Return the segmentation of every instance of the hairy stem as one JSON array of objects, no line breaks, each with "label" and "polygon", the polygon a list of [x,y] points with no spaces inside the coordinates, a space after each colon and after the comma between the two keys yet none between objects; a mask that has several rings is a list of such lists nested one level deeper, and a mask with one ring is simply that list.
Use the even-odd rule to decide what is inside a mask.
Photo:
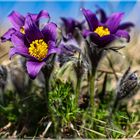
[{"label": "hairy stem", "polygon": [[47,73],[45,69],[43,72],[45,80],[45,84],[44,93],[45,99],[46,109],[48,113],[49,111],[49,93],[48,95],[49,91],[49,84],[50,74]]},{"label": "hairy stem", "polygon": [[80,92],[81,79],[79,76],[77,79],[76,92],[76,96],[75,100],[76,104],[78,104],[78,100]]},{"label": "hairy stem", "polygon": [[89,79],[90,89],[89,87],[90,95],[90,105],[93,110],[94,108],[94,104],[96,103],[94,103],[95,89],[95,80],[96,70],[93,70],[91,75]]}]

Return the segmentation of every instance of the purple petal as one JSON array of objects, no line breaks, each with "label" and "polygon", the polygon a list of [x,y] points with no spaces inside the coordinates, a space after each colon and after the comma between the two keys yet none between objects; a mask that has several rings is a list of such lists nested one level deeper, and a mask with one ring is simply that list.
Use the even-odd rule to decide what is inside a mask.
[{"label": "purple petal", "polygon": [[62,17],[61,19],[63,22],[63,26],[65,27],[66,33],[72,33],[73,32],[75,27],[75,23],[74,19],[70,18],[66,18]]},{"label": "purple petal", "polygon": [[94,43],[100,47],[104,47],[110,43],[114,40],[115,40],[115,36],[111,34],[112,35],[109,35],[101,37],[97,34],[95,33],[93,33],[89,35],[90,41]]},{"label": "purple petal", "polygon": [[72,55],[76,52],[75,51],[80,53],[81,51],[81,49],[79,47],[77,42],[75,41],[77,40],[72,39],[70,40],[69,41],[65,43],[65,42],[60,43],[59,47],[60,49],[60,55],[64,55],[62,54],[66,55],[64,54],[68,55]]},{"label": "purple petal", "polygon": [[96,12],[98,15],[99,13],[101,23],[105,23],[107,20],[107,16],[105,12],[102,8],[99,8]]},{"label": "purple petal", "polygon": [[100,44],[101,46],[105,46],[109,44],[116,39],[115,35],[111,34],[109,35],[107,35],[100,38]]},{"label": "purple petal", "polygon": [[50,17],[49,13],[45,10],[41,10],[37,16],[36,20],[40,20],[40,18],[50,18]]},{"label": "purple petal", "polygon": [[27,14],[30,15],[33,21],[36,21],[36,19],[38,15],[39,14],[35,14],[29,13]]},{"label": "purple petal", "polygon": [[83,29],[82,35],[84,35],[82,36],[86,38],[88,36],[92,33],[94,33],[90,31],[85,29],[84,31]]},{"label": "purple petal", "polygon": [[48,52],[46,56],[43,60],[43,61],[47,61],[49,55],[50,57],[50,55],[55,53],[60,54],[61,53],[61,49],[56,47],[56,46],[55,42],[51,41],[49,41],[48,44]]},{"label": "purple petal", "polygon": [[61,17],[61,19],[63,22],[65,26],[71,26],[71,24],[74,25],[74,19],[70,18],[67,18]]},{"label": "purple petal", "polygon": [[116,32],[117,29],[121,21],[124,14],[125,13],[115,13],[111,15],[108,19],[106,23],[107,26],[111,32],[112,33]]},{"label": "purple petal", "polygon": [[27,67],[27,71],[31,79],[35,79],[38,74],[43,66],[45,65],[45,62],[37,62],[31,61],[27,61],[26,66]]},{"label": "purple petal", "polygon": [[8,17],[11,22],[16,29],[19,30],[20,30],[21,27],[24,26],[25,19],[26,18],[17,12],[13,11]]},{"label": "purple petal", "polygon": [[49,14],[46,10],[42,10],[38,13],[40,14],[33,14],[29,13],[28,15],[30,15],[32,19],[39,28],[39,23],[41,18],[48,18],[49,21],[50,17]]},{"label": "purple petal", "polygon": [[98,20],[96,16],[96,15],[89,10],[87,10],[83,8],[82,11],[88,23],[90,30],[93,31],[97,28],[99,23],[98,24]]},{"label": "purple petal", "polygon": [[57,28],[56,24],[55,24],[51,22],[47,24],[46,24],[44,28],[43,27],[42,32],[45,38],[46,42],[51,41],[49,40],[53,41],[56,41],[57,35]]},{"label": "purple petal", "polygon": [[16,32],[16,33],[12,35],[11,40],[11,41],[14,46],[15,47],[11,48],[10,53],[10,60],[11,58],[12,57],[16,54],[22,55],[22,56],[30,58],[30,55],[28,53],[28,48],[25,44],[24,42],[24,38],[23,34],[19,33],[21,32]]},{"label": "purple petal", "polygon": [[4,42],[8,41],[9,40],[10,42],[11,38],[12,34],[13,34],[17,31],[13,28],[11,28],[1,37],[1,41]]},{"label": "purple petal", "polygon": [[48,44],[49,46],[49,50],[47,56],[49,56],[51,54],[56,53],[60,53],[60,48],[57,48],[55,42],[51,41],[50,40]]},{"label": "purple petal", "polygon": [[30,15],[29,14],[26,18],[25,23],[25,34],[28,41],[30,43],[33,41],[45,38],[43,36],[43,35],[39,29],[33,21]]},{"label": "purple petal", "polygon": [[128,43],[130,41],[130,37],[127,31],[123,30],[118,30],[115,35],[119,37],[126,38]]},{"label": "purple petal", "polygon": [[60,54],[61,53],[61,49],[56,47],[55,42],[51,41],[49,41],[48,45],[49,47],[48,52],[46,56],[43,60],[43,61],[47,61],[48,57],[52,54],[56,54],[54,53]]},{"label": "purple petal", "polygon": [[94,33],[89,34],[88,38],[90,42],[92,42],[98,45],[100,45],[101,41],[100,43],[100,36],[97,34],[93,32]]},{"label": "purple petal", "polygon": [[18,48],[14,47],[10,49],[9,53],[9,57],[10,59],[15,55],[17,54],[22,56],[25,57],[30,58],[30,56],[29,56],[27,48],[21,47],[16,47]]},{"label": "purple petal", "polygon": [[46,18],[50,19],[50,17],[49,13],[45,10],[41,10],[38,14],[34,14],[28,13],[28,15],[30,15],[33,21],[36,22],[37,25],[39,25],[39,20],[42,18]]},{"label": "purple petal", "polygon": [[23,34],[19,33],[21,32],[16,32],[16,33],[12,35],[11,40],[11,41],[15,48],[16,47],[19,48],[17,47],[22,47],[27,48],[27,47],[24,42],[24,38],[25,39]]},{"label": "purple petal", "polygon": [[35,23],[38,28],[39,26],[39,21],[35,20],[37,19],[38,14],[27,13],[29,14],[27,15],[30,15],[32,19]]},{"label": "purple petal", "polygon": [[136,26],[131,22],[127,22],[125,23],[121,23],[123,24],[119,25],[118,29],[123,29],[121,30],[126,29],[127,29],[131,27],[132,27]]}]

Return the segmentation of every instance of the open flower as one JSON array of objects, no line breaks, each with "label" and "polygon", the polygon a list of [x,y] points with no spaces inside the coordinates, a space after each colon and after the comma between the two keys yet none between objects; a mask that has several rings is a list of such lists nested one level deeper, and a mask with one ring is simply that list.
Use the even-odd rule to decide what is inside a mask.
[{"label": "open flower", "polygon": [[88,23],[89,27],[90,30],[84,30],[83,34],[85,37],[90,36],[92,42],[93,42],[100,47],[103,47],[107,45],[116,39],[122,37],[127,39],[128,42],[130,39],[130,37],[127,31],[119,29],[118,28],[119,25],[121,21],[124,14],[122,13],[113,13],[107,20],[104,24],[100,22],[99,21],[94,13],[93,13],[89,10],[87,10],[83,8],[82,11]]},{"label": "open flower", "polygon": [[[25,24],[25,20],[27,16],[24,16],[19,13],[15,11],[12,11],[8,17],[13,26],[13,27],[8,30],[1,38],[2,42],[4,42],[8,40],[11,40],[12,33],[13,35],[16,31],[20,31],[23,35],[25,33],[25,29],[24,28]],[[40,18],[44,17],[46,18],[50,18],[50,17],[47,11],[43,10],[41,11],[37,14],[32,14],[28,13],[27,15],[31,15],[32,19],[36,24],[38,26],[39,26],[39,22]]]},{"label": "open flower", "polygon": [[[108,19],[108,17],[106,13],[102,8],[97,8],[99,9],[95,12],[98,14],[99,14],[101,23],[105,23]],[[134,24],[131,22],[123,22],[125,23],[121,23],[118,27],[118,29],[120,29],[125,30],[131,28],[129,27],[134,27]]]},{"label": "open flower", "polygon": [[60,50],[56,47],[55,41],[56,43],[57,31],[56,33],[57,28],[56,24],[55,24],[51,22],[45,25],[43,29],[41,31],[37,26],[30,15],[28,15],[25,20],[25,27],[24,25],[25,30],[25,34],[19,33],[21,32],[16,32],[16,33],[12,35],[11,40],[14,46],[10,51],[10,58],[16,54],[22,55],[23,56],[27,58],[26,67],[27,67],[27,71],[30,77],[33,79],[35,78],[41,69],[45,64],[45,63],[50,55],[54,53],[56,53]]}]

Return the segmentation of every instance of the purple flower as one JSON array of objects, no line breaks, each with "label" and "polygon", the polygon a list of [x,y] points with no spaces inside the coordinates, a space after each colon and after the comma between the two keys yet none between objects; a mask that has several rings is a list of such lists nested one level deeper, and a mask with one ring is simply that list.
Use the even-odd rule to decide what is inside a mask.
[{"label": "purple flower", "polygon": [[59,53],[58,61],[60,62],[60,66],[61,66],[65,63],[69,61],[76,61],[77,57],[76,59],[75,55],[76,57],[76,53],[81,53],[81,48],[80,50],[79,45],[77,41],[73,38],[69,39],[69,40],[65,42],[62,40],[59,46],[59,47],[61,50],[60,55]]},{"label": "purple flower", "polygon": [[[97,8],[99,9],[95,12],[98,14],[99,14],[101,23],[105,23],[108,19],[106,12],[101,8]],[[130,27],[134,27],[134,24],[131,22],[127,22],[120,24],[118,27],[118,29],[126,30],[130,28]]]},{"label": "purple flower", "polygon": [[[17,31],[19,31],[24,34],[25,32],[25,28],[24,30],[26,16],[24,16],[19,13],[15,11],[13,11],[13,13],[12,11],[8,17],[13,26],[13,27],[8,30],[1,38],[2,42],[4,42],[8,40],[11,40],[11,36]],[[39,22],[40,18],[44,17],[46,18],[50,18],[50,17],[47,11],[43,10],[41,11],[37,14],[33,14],[29,13],[26,15],[31,15],[31,16],[33,20],[36,24],[38,26],[39,26]]]},{"label": "purple flower", "polygon": [[99,22],[99,21],[94,13],[93,13],[89,10],[87,10],[83,8],[82,11],[87,21],[89,26],[89,30],[84,30],[83,34],[85,37],[89,36],[92,42],[93,42],[99,46],[99,47],[103,47],[107,45],[116,39],[122,37],[127,39],[128,42],[130,39],[130,37],[127,31],[119,29],[118,28],[122,19],[122,18],[124,14],[122,13],[114,13],[109,17],[105,23],[103,23]]},{"label": "purple flower", "polygon": [[27,58],[26,67],[27,67],[27,71],[30,77],[33,79],[35,78],[41,69],[45,64],[45,63],[50,55],[54,53],[58,53],[60,49],[56,48],[56,44],[55,44],[57,36],[57,25],[51,22],[45,25],[43,29],[41,31],[39,28],[35,23],[33,20],[31,15],[28,15],[25,20],[25,26],[24,24],[25,34],[20,33],[19,31],[12,35],[11,40],[12,44],[13,42],[14,47],[10,49],[10,58],[14,56],[16,54],[18,54],[26,58]]},{"label": "purple flower", "polygon": [[66,18],[62,17],[61,19],[63,22],[64,28],[65,26],[66,33],[73,33],[75,28],[77,27],[78,28],[81,30],[82,30],[84,25],[84,21],[80,22],[72,18]]},{"label": "purple flower", "polygon": [[80,22],[72,18],[65,18],[63,17],[61,18],[62,22],[62,30],[64,38],[64,39],[68,40],[67,39],[71,38],[71,36],[74,36],[75,30],[75,28],[77,28],[82,31],[84,29],[84,25],[85,21]]}]

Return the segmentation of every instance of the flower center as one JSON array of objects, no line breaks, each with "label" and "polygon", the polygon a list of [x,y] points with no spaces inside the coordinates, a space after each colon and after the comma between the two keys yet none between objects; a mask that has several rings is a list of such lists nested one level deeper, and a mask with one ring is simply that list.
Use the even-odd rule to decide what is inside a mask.
[{"label": "flower center", "polygon": [[20,32],[23,34],[25,34],[25,30],[23,26],[20,28]]},{"label": "flower center", "polygon": [[31,42],[30,46],[28,50],[30,55],[36,58],[40,61],[42,61],[46,56],[48,52],[48,46],[44,41],[43,39],[39,39],[39,40],[32,41],[32,44]]},{"label": "flower center", "polygon": [[101,26],[99,26],[99,28],[98,26],[94,32],[96,33],[101,37],[108,35],[110,35],[110,32],[108,28]]}]

